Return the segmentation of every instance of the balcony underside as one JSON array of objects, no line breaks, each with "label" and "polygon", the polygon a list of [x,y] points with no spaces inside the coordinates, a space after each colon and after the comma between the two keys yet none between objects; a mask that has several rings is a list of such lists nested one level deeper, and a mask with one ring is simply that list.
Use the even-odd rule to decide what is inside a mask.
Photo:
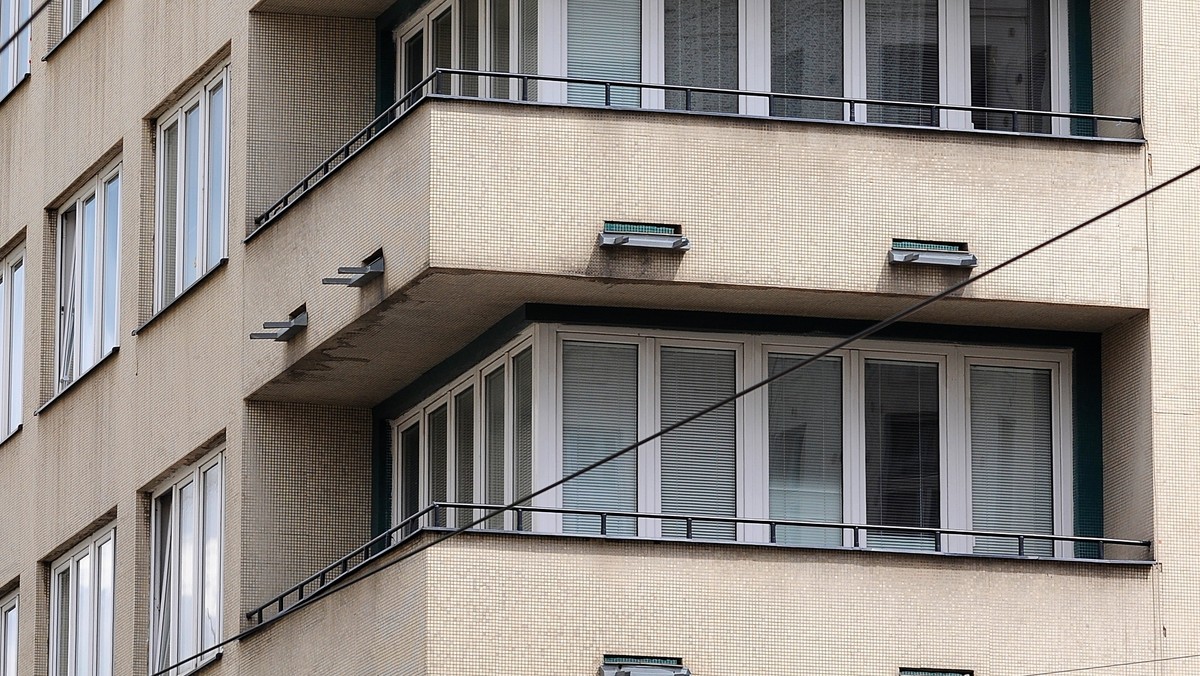
[{"label": "balcony underside", "polygon": [[367,18],[374,19],[394,4],[396,0],[341,0],[332,3],[328,0],[264,0],[253,7],[252,11],[271,13]]}]

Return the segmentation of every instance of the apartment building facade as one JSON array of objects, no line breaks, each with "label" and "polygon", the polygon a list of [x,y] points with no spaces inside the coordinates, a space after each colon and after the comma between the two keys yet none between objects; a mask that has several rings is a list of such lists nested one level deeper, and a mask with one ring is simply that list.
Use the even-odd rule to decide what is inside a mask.
[{"label": "apartment building facade", "polygon": [[[109,674],[793,674],[1018,676],[1122,662],[1124,675],[1193,674],[1200,632],[1193,600],[1200,586],[1195,498],[1196,241],[1187,234],[1199,178],[1168,187],[864,340],[838,342],[939,290],[961,282],[1197,164],[1192,117],[1199,8],[1184,0],[276,0],[209,2],[156,0],[0,0],[0,462],[0,676],[101,676]],[[525,496],[836,345],[819,359],[559,487]]]}]

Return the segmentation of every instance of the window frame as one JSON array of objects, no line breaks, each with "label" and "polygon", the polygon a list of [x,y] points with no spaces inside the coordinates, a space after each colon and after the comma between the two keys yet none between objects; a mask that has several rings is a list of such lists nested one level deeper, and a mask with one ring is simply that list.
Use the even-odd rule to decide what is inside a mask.
[{"label": "window frame", "polygon": [[[54,364],[54,393],[62,393],[120,347],[120,282],[121,191],[123,187],[121,159],[118,159],[94,176],[56,211],[55,256],[55,302],[58,309],[55,323]],[[86,368],[82,366],[83,351],[82,314],[85,300],[83,296],[83,209],[91,199],[95,202],[97,236],[93,262],[96,276],[92,299],[94,323],[91,329],[94,346],[91,362]],[[105,320],[103,302],[106,272],[105,263],[105,248],[106,236],[110,227],[116,228],[116,246],[114,261],[116,268],[111,274],[116,284],[112,321],[114,342],[110,347],[104,344]],[[64,244],[63,240],[65,216],[73,212],[75,220],[75,239],[72,249],[71,308],[67,308],[63,286]],[[74,332],[70,347],[70,373],[65,373],[64,321],[68,311],[75,313],[72,326]],[[114,180],[118,183],[117,223],[107,223],[107,188]]]},{"label": "window frame", "polygon": [[[0,429],[7,435],[14,434],[23,421],[24,398],[25,314],[27,295],[27,288],[21,288],[21,308],[15,308],[16,288],[13,283],[14,271],[19,268],[23,270],[23,277],[27,277],[27,267],[25,243],[21,242],[0,259],[0,330]],[[19,349],[14,346],[19,342]]]},{"label": "window frame", "polygon": [[[172,497],[167,535],[171,569],[170,589],[172,620],[178,616],[179,602],[179,544],[180,514],[178,497],[180,489],[190,484],[196,486],[195,529],[197,540],[195,575],[197,592],[195,626],[197,651],[203,650],[204,572],[203,530],[205,506],[204,475],[215,467],[219,471],[220,491],[217,573],[218,592],[217,599],[217,639],[219,643],[224,625],[224,587],[227,483],[223,445],[175,472],[150,494],[150,564],[149,673],[156,673],[160,668],[159,644],[161,633],[161,578],[163,573],[158,563],[161,559],[162,535],[158,530],[160,498],[170,493]],[[177,667],[170,672],[175,676],[193,672],[218,659],[223,649],[217,648],[188,664]],[[173,664],[185,657],[178,654],[179,634],[179,623],[175,622],[171,626],[167,649],[169,658],[164,664]]]},{"label": "window frame", "polygon": [[[100,627],[97,616],[100,575],[99,550],[102,545],[111,542],[113,549],[113,578],[110,582],[113,592],[113,617],[109,619],[114,645],[110,650],[115,658],[116,573],[115,522],[108,525],[54,561],[50,568],[49,659],[48,676],[92,676],[99,668],[96,658],[97,635]],[[89,648],[92,659],[88,669],[90,674],[75,674],[78,623],[77,610],[79,600],[77,562],[87,556],[92,561],[90,602],[93,613]],[[63,571],[69,571],[72,596],[69,600],[70,632],[68,639],[68,674],[58,674],[59,619],[58,614],[60,592],[56,580]],[[108,673],[114,673],[115,665],[110,665]]]},{"label": "window frame", "polygon": [[103,0],[80,0],[80,8],[78,17],[74,16],[74,12],[71,9],[71,0],[63,0],[62,5],[62,38],[64,38],[78,28],[83,21],[103,3]]},{"label": "window frame", "polygon": [[11,672],[7,668],[11,659],[11,664],[16,665],[19,655],[8,655],[7,637],[9,630],[8,617],[10,612],[14,613],[15,634],[16,633],[18,646],[17,651],[19,653],[20,621],[19,588],[0,598],[0,676],[18,676],[15,667]]},{"label": "window frame", "polygon": [[20,58],[22,50],[21,40],[16,29],[29,18],[32,7],[32,0],[0,0],[0,4],[9,4],[8,25],[0,25],[0,44],[12,37],[13,41],[3,48],[9,50],[9,61],[5,72],[0,72],[0,102],[30,73],[30,55],[32,51],[32,31],[30,25],[25,28],[24,60]]},{"label": "window frame", "polygon": [[[230,64],[226,62],[212,71],[155,120],[155,222],[153,306],[156,312],[164,309],[192,288],[228,256],[229,215],[230,120],[231,116]],[[186,281],[184,259],[186,235],[184,187],[187,181],[185,143],[184,139],[186,114],[193,109],[199,109],[200,136],[198,141],[197,212],[196,254],[198,265],[195,279]],[[219,89],[224,92],[222,151],[225,165],[222,171],[221,188],[224,199],[219,216],[220,245],[215,260],[209,260],[209,223],[210,155],[212,124],[211,105],[212,93]],[[167,298],[168,284],[165,271],[166,223],[164,151],[166,134],[174,125],[177,137],[174,260],[173,279],[169,280],[172,296]]]}]

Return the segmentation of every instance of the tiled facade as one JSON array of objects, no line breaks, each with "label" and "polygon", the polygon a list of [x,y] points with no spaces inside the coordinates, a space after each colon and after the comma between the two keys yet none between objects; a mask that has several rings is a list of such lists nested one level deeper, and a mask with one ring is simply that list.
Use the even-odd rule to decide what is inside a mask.
[{"label": "tiled facade", "polygon": [[[883,257],[893,237],[970,242],[984,269],[1194,164],[1198,6],[1189,0],[1092,0],[1097,111],[1144,117],[1144,141],[1063,139],[461,100],[428,100],[251,239],[256,217],[375,116],[380,19],[403,14],[413,2],[276,0],[225,3],[106,0],[63,39],[61,0],[34,19],[31,79],[0,101],[0,253],[23,241],[27,264],[22,428],[0,446],[0,596],[20,590],[19,676],[50,676],[50,562],[101,525],[116,522],[114,674],[146,676],[150,669],[151,492],[176,470],[215,448],[224,448],[223,637],[251,626],[244,614],[372,537],[392,468],[378,464],[382,405],[528,304],[642,309],[848,320],[876,320],[965,277],[966,272],[888,267]],[[914,318],[928,324],[1094,334],[1100,342],[1104,536],[1152,541],[1155,564],[1043,561],[528,535],[466,533],[231,643],[206,674],[593,674],[604,653],[681,656],[697,676],[807,673],[886,676],[903,667],[968,668],[978,676],[1002,676],[1186,655],[1200,643],[1197,483],[1197,242],[1190,230],[1197,207],[1196,178],[1129,208]],[[229,63],[228,260],[159,314],[154,307],[156,118],[218,65]],[[121,164],[119,351],[55,395],[57,209],[84,181],[118,158]],[[695,246],[688,254],[599,250],[594,239],[605,219],[680,224]],[[380,250],[386,258],[386,276],[360,290],[320,283]],[[304,305],[312,322],[286,346],[246,337]],[[1196,674],[1200,659],[1123,667],[1129,676]],[[1138,558],[1118,548],[1105,552],[1111,559]]]}]

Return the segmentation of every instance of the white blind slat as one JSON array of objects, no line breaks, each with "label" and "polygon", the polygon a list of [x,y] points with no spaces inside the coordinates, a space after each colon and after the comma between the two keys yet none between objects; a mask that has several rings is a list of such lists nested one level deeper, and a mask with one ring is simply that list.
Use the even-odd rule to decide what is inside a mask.
[{"label": "white blind slat", "polygon": [[[784,93],[829,96],[844,96],[844,15],[843,0],[771,0],[771,91]],[[841,120],[843,116],[843,104],[779,99],[774,102],[771,114],[803,118]]]},{"label": "white blind slat", "polygon": [[[973,0],[970,4],[971,58],[971,85],[972,105],[1010,109],[1051,110],[1050,0]],[[1019,116],[1014,130],[1011,115],[1000,113],[972,113],[976,129],[1047,133],[1051,132],[1051,120],[1046,117]]]},{"label": "white blind slat", "polygon": [[[567,44],[568,54],[568,77],[579,78],[640,82],[642,72],[642,0],[568,0],[567,10],[568,18]],[[597,105],[604,105],[604,87],[596,85],[569,84],[567,100],[571,103]],[[638,106],[641,99],[639,90],[628,88],[613,88],[611,102],[617,105]]]},{"label": "white blind slat", "polygon": [[[882,100],[939,103],[940,97],[939,0],[866,0],[866,28],[867,98]],[[870,106],[867,113],[869,122],[893,124],[926,125],[934,124],[929,110],[905,107]]]},{"label": "white blind slat", "polygon": [[[664,0],[664,74],[666,83],[683,86],[729,89],[739,89],[739,0]],[[739,96],[705,93],[694,93],[692,103],[692,110],[735,113],[739,110]],[[666,96],[666,108],[678,110],[686,109],[686,93],[667,91]]]}]

